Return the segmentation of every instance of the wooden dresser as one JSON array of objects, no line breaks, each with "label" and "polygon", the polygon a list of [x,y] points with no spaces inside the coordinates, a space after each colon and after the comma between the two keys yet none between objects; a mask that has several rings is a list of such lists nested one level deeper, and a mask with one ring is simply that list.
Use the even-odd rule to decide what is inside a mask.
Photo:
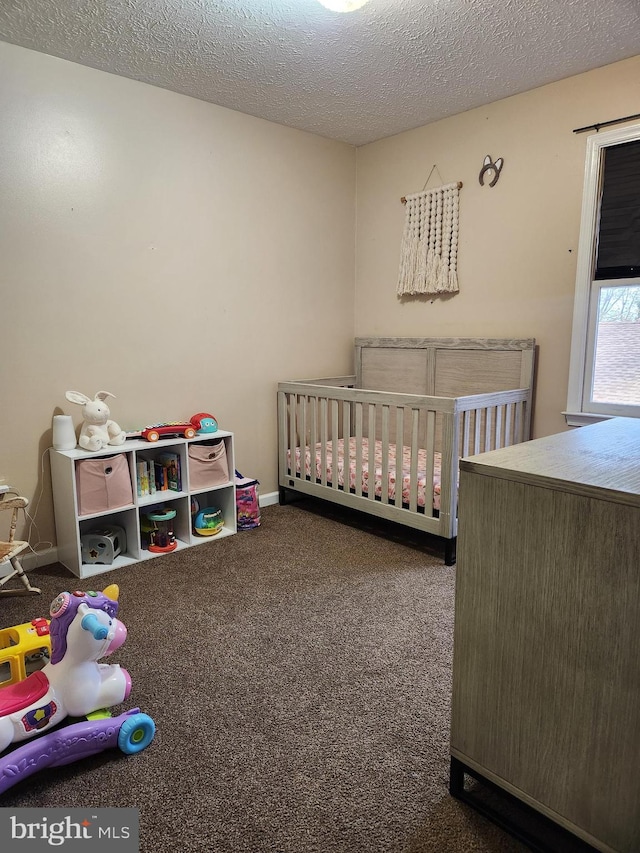
[{"label": "wooden dresser", "polygon": [[[451,793],[471,803],[465,784],[474,777],[514,803],[531,807],[547,826],[567,830],[597,851],[640,852],[640,419],[619,418],[465,459],[460,464],[458,562],[457,566],[451,744]],[[487,813],[517,835],[518,823],[491,813]],[[569,850],[568,841],[534,849]]]}]

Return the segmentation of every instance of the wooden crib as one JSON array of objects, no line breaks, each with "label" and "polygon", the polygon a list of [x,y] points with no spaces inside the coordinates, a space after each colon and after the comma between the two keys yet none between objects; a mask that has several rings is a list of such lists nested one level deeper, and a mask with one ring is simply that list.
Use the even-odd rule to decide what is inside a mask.
[{"label": "wooden crib", "polygon": [[279,501],[284,504],[290,492],[313,496],[411,527],[445,539],[445,563],[451,566],[456,560],[458,459],[529,440],[535,355],[534,339],[516,340],[441,338],[357,338],[355,342],[355,375],[321,379],[285,381],[278,384]]}]

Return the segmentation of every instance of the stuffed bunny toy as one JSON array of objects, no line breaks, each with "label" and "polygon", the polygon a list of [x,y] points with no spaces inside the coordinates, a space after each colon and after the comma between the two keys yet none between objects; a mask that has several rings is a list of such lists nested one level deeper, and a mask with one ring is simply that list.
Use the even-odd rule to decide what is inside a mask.
[{"label": "stuffed bunny toy", "polygon": [[105,401],[107,397],[116,397],[109,392],[103,391],[97,392],[93,400],[81,393],[73,391],[67,391],[65,395],[67,400],[83,406],[82,413],[84,418],[79,437],[79,444],[84,450],[97,451],[109,445],[123,445],[126,439],[126,435],[117,423],[110,419],[110,411]]}]

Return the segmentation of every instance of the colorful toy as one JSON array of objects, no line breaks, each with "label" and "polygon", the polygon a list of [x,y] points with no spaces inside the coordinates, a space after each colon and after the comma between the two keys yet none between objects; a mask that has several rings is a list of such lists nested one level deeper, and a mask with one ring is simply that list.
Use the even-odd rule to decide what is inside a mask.
[{"label": "colorful toy", "polygon": [[238,530],[245,530],[254,529],[260,526],[261,520],[261,516],[259,500],[259,481],[255,479],[243,477],[236,469],[235,475],[236,495],[236,506],[237,524]]},{"label": "colorful toy", "polygon": [[[126,628],[116,617],[118,609],[118,587],[112,584],[102,592],[63,592],[53,601],[50,610],[51,661],[19,682],[0,688],[0,752],[8,751],[0,756],[0,793],[43,767],[63,765],[114,746],[129,754],[143,750],[155,736],[155,725],[151,717],[134,709],[111,719],[107,711],[99,714],[97,710],[120,703],[130,695],[132,681],[127,671],[118,665],[98,664],[98,660],[121,646],[126,638]],[[58,726],[67,716],[92,716],[88,721]]]},{"label": "colorful toy", "polygon": [[194,426],[190,423],[178,422],[156,424],[146,427],[140,432],[140,437],[150,442],[156,442],[162,437],[174,436],[183,437],[189,439],[194,437],[196,433]]},{"label": "colorful toy", "polygon": [[213,415],[206,413],[199,413],[192,416],[190,420],[191,424],[196,428],[198,434],[215,433],[218,429],[218,423],[216,419]]},{"label": "colorful toy", "polygon": [[82,414],[84,419],[80,432],[78,443],[84,450],[95,451],[100,450],[109,445],[120,445],[126,442],[126,434],[115,421],[110,420],[110,410],[105,401],[107,397],[116,397],[109,392],[103,391],[97,392],[93,400],[81,393],[73,391],[67,391],[65,395],[67,400],[83,406]]},{"label": "colorful toy", "polygon": [[196,512],[193,523],[194,533],[203,536],[210,536],[215,535],[223,529],[224,521],[221,510],[215,507],[210,507]]},{"label": "colorful toy", "polygon": [[61,766],[104,751],[117,746],[124,754],[134,754],[146,748],[155,736],[155,723],[151,717],[135,708],[114,717],[107,716],[68,725],[23,744],[5,755],[0,755],[0,794],[37,771],[49,767]]},{"label": "colorful toy", "polygon": [[120,525],[106,525],[83,534],[81,540],[82,562],[86,564],[99,564],[110,565],[119,554],[126,552],[126,532]]},{"label": "colorful toy", "polygon": [[177,514],[176,510],[165,507],[160,507],[148,513],[141,518],[141,531],[147,543],[147,550],[156,553],[168,553],[177,549],[177,542],[173,528],[173,521]]},{"label": "colorful toy", "polygon": [[0,630],[0,672],[6,667],[9,678],[0,680],[0,687],[16,683],[23,680],[27,677],[29,669],[39,663],[43,664],[50,659],[51,649],[49,626],[49,620],[41,617],[26,623]]},{"label": "colorful toy", "polygon": [[116,600],[103,593],[63,592],[55,599],[50,608],[51,661],[42,668],[22,681],[0,689],[0,753],[12,742],[24,740],[56,724],[69,715],[84,716],[96,710],[123,702],[130,695],[131,681],[129,673],[118,665],[99,665],[96,661],[120,647],[126,638],[126,628],[116,617],[118,605]]}]

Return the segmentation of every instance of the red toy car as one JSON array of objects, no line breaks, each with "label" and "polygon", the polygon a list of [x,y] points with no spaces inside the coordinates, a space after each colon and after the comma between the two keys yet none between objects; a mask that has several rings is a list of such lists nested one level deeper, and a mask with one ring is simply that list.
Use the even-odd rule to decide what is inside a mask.
[{"label": "red toy car", "polygon": [[175,436],[179,437],[192,438],[196,435],[196,431],[194,427],[191,423],[175,422],[151,425],[145,428],[140,432],[140,437],[150,442],[156,442],[162,437]]}]

